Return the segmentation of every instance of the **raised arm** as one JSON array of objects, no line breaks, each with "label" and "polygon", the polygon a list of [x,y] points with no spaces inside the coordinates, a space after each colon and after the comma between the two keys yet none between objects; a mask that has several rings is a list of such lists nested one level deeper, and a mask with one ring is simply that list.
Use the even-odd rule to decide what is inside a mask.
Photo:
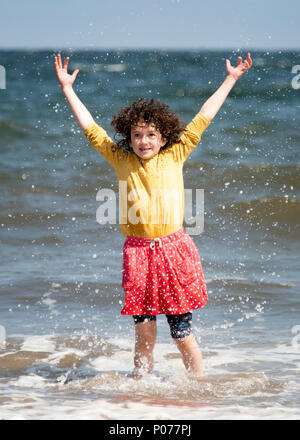
[{"label": "raised arm", "polygon": [[61,56],[59,53],[55,58],[55,69],[58,81],[61,87],[63,93],[68,102],[72,112],[77,121],[78,124],[83,131],[86,129],[89,124],[95,122],[91,114],[80,100],[74,91],[72,87],[77,75],[79,71],[77,68],[72,75],[67,72],[69,57],[65,58],[64,64],[62,64]]},{"label": "raised arm", "polygon": [[200,110],[200,113],[204,115],[207,119],[211,121],[215,116],[223,104],[227,97],[229,93],[239,78],[240,78],[249,70],[252,65],[252,60],[249,52],[246,59],[244,63],[242,61],[242,57],[238,57],[238,62],[236,67],[231,66],[230,62],[227,58],[226,63],[227,77],[221,85],[216,91],[204,104]]}]

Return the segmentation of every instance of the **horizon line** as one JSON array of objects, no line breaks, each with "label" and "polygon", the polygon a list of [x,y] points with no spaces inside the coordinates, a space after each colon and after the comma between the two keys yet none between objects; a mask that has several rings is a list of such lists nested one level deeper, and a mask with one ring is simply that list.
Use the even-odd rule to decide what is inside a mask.
[{"label": "horizon line", "polygon": [[[239,48],[229,47],[220,48],[218,47],[188,47],[190,46],[182,47],[177,47],[155,46],[151,47],[117,46],[98,47],[94,46],[80,46],[74,47],[60,46],[60,51],[91,51],[93,50],[110,51],[153,51],[157,50],[162,51],[231,51],[235,52],[248,51],[267,51],[265,50],[274,51],[299,51],[299,48],[291,46],[292,47],[254,47],[237,47]],[[6,51],[10,50],[15,51],[19,50],[30,51],[58,51],[58,46],[25,46],[0,47],[0,50]]]}]

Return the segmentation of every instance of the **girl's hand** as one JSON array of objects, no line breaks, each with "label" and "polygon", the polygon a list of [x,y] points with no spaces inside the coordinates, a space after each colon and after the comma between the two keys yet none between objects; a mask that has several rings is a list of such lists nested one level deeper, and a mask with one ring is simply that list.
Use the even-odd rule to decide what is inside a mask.
[{"label": "girl's hand", "polygon": [[228,59],[226,59],[226,67],[228,75],[233,77],[236,81],[240,78],[251,68],[252,64],[252,60],[249,52],[246,59],[244,63],[242,61],[242,57],[238,57],[238,62],[236,66],[237,67],[233,67]]},{"label": "girl's hand", "polygon": [[61,55],[59,53],[55,58],[55,69],[58,81],[59,81],[61,87],[63,88],[67,86],[72,86],[74,82],[79,71],[79,69],[75,70],[72,75],[68,74],[67,69],[69,60],[68,56],[65,60],[64,65],[62,65]]}]

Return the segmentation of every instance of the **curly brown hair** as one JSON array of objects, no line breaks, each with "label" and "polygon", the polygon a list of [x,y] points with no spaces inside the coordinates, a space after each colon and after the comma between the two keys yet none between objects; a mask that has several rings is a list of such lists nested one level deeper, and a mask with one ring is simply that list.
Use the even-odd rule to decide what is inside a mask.
[{"label": "curly brown hair", "polygon": [[148,124],[153,123],[164,139],[167,139],[167,144],[161,148],[166,148],[177,141],[179,134],[185,129],[185,123],[172,111],[168,105],[162,103],[157,99],[146,99],[140,98],[139,100],[134,102],[128,106],[121,108],[118,114],[114,116],[111,123],[117,134],[124,138],[115,142],[119,147],[128,151],[133,151],[129,144],[131,137],[131,127],[142,121]]}]

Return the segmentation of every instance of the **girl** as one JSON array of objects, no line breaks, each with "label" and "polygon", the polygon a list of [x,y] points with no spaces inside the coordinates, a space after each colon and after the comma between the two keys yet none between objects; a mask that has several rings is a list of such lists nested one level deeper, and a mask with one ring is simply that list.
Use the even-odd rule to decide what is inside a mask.
[{"label": "girl", "polygon": [[120,187],[121,231],[126,238],[123,250],[123,272],[122,285],[125,292],[125,305],[121,313],[127,315],[132,315],[135,323],[135,343],[134,370],[138,375],[141,370],[152,372],[153,366],[153,353],[156,337],[156,315],[165,313],[170,327],[171,335],[180,351],[186,369],[196,374],[203,375],[202,355],[191,329],[192,315],[191,311],[205,305],[207,300],[207,292],[199,255],[191,237],[183,230],[183,184],[182,167],[187,157],[199,142],[203,132],[213,119],[238,79],[248,71],[252,64],[249,52],[245,61],[240,56],[236,67],[231,66],[230,61],[226,60],[227,76],[223,83],[205,103],[190,124],[185,127],[177,116],[165,105],[156,100],[140,100],[122,109],[113,119],[112,124],[117,133],[122,136],[122,140],[116,143],[112,141],[105,131],[95,123],[94,119],[75,93],[72,87],[79,70],[75,70],[72,75],[67,72],[69,57],[63,64],[59,53],[55,58],[55,70],[61,88],[80,127],[91,144],[114,167]]}]

